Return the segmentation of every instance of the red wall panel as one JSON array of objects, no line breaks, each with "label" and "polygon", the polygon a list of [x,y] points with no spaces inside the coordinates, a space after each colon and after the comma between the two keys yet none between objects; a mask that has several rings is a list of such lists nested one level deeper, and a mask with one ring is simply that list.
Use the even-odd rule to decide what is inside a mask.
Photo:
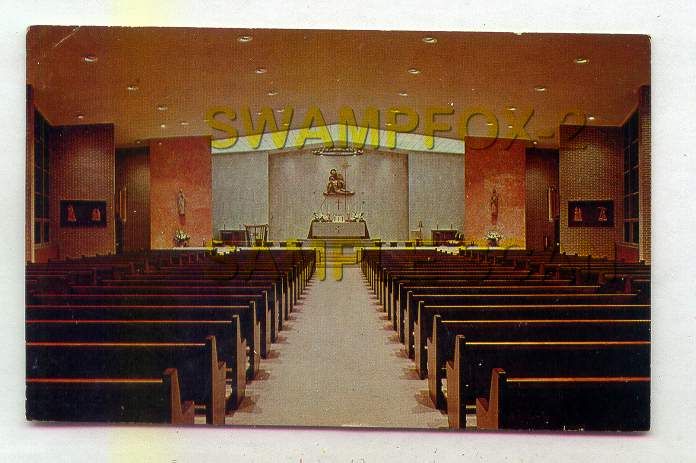
[{"label": "red wall panel", "polygon": [[[212,238],[212,161],[210,136],[202,137],[186,137],[151,140],[149,157],[150,179],[150,236],[152,249],[171,248],[174,244],[173,238],[177,229],[181,229],[191,236],[189,246],[201,246],[205,243],[210,245]],[[186,213],[184,217],[179,216],[177,209],[177,196],[180,188],[186,197]]]},{"label": "red wall panel", "polygon": [[[465,140],[465,206],[464,235],[467,243],[473,242],[482,246],[487,245],[485,236],[488,231],[497,230],[503,237],[500,246],[525,247],[525,142],[521,140],[499,139],[495,140],[483,138],[469,137]],[[494,188],[498,195],[498,215],[496,223],[492,222],[490,201]]]}]

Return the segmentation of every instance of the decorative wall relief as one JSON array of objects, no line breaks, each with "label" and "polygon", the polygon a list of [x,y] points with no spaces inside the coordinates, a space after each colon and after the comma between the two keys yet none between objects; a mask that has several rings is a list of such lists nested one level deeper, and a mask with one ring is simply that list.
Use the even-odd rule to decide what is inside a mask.
[{"label": "decorative wall relief", "polygon": [[60,219],[61,227],[106,227],[106,201],[65,200],[60,201]]},{"label": "decorative wall relief", "polygon": [[610,200],[595,200],[591,201],[568,201],[568,227],[614,227],[614,202]]}]

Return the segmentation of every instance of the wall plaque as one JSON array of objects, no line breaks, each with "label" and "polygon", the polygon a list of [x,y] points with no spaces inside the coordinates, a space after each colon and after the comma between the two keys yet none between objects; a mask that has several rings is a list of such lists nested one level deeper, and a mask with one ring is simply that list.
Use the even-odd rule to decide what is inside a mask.
[{"label": "wall plaque", "polygon": [[65,200],[60,201],[60,221],[61,227],[105,227],[107,223],[106,219],[106,201]]},{"label": "wall plaque", "polygon": [[568,227],[614,227],[614,202],[610,200],[594,200],[590,201],[568,201]]}]

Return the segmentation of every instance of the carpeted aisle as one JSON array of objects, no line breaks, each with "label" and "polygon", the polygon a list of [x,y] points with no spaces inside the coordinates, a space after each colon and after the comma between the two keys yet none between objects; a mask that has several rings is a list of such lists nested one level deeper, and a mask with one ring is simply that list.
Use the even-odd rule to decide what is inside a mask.
[{"label": "carpeted aisle", "polygon": [[227,424],[242,425],[356,426],[411,428],[447,428],[447,417],[431,406],[427,393],[427,381],[418,379],[412,361],[405,357],[402,347],[366,285],[358,267],[345,268],[342,281],[335,281],[332,272],[327,272],[327,278],[322,282],[315,276],[283,331],[279,333],[279,343],[274,345],[269,359],[262,361],[259,378],[247,386],[247,396],[237,411],[227,419]]}]

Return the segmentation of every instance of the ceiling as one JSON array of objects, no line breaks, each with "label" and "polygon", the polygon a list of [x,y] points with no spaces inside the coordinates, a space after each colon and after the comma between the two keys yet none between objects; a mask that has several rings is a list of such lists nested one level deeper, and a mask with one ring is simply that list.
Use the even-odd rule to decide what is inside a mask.
[{"label": "ceiling", "polygon": [[[338,122],[339,107],[351,106],[360,122],[367,107],[378,107],[384,129],[389,107],[413,107],[421,118],[416,133],[424,133],[427,108],[440,107],[453,108],[452,116],[438,116],[436,120],[449,122],[456,128],[439,136],[457,138],[460,117],[468,111],[489,110],[499,121],[499,135],[505,137],[514,134],[507,126],[521,127],[527,114],[533,112],[524,130],[542,146],[556,146],[555,132],[565,113],[576,112],[594,116],[589,125],[620,125],[636,105],[638,87],[650,83],[650,44],[648,36],[628,35],[473,33],[449,32],[163,28],[73,27],[35,26],[27,34],[27,80],[34,88],[36,105],[52,125],[115,123],[116,146],[128,146],[149,138],[202,135],[224,138],[228,134],[210,128],[205,117],[209,108],[229,107],[239,115],[232,124],[242,136],[246,133],[239,113],[248,106],[254,119],[263,106],[278,109],[288,105],[294,108],[292,127],[300,126],[311,106],[319,107],[327,124]],[[489,129],[483,117],[471,118],[469,135],[485,135]],[[566,123],[581,123],[581,116],[568,116]],[[424,37],[436,38],[436,43],[425,43]],[[239,41],[240,36],[251,36],[250,42]],[[579,57],[589,60],[584,65],[575,62]],[[407,72],[414,67],[419,74]]]}]

